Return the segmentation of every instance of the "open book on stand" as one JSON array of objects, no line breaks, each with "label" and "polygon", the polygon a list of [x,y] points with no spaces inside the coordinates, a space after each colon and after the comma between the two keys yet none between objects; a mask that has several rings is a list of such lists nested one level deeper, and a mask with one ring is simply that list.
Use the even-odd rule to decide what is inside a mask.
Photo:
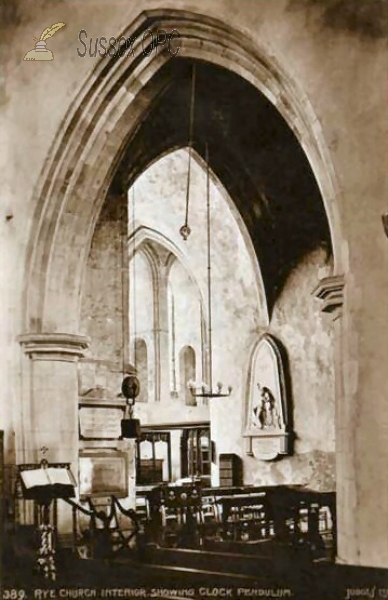
[{"label": "open book on stand", "polygon": [[49,466],[30,469],[20,470],[20,476],[22,484],[24,498],[28,499],[43,500],[50,498],[69,498],[75,496],[75,480],[69,468],[63,467],[58,467]]}]

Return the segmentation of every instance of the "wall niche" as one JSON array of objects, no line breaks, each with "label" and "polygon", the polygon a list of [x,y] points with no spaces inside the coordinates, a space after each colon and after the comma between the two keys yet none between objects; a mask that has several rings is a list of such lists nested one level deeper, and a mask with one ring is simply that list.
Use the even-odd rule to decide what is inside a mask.
[{"label": "wall niche", "polygon": [[292,442],[293,438],[292,423],[292,412],[287,355],[283,345],[273,336],[266,333],[259,340],[253,352],[249,371],[245,426],[243,435],[247,440],[247,455],[263,460],[270,461],[292,453]]}]

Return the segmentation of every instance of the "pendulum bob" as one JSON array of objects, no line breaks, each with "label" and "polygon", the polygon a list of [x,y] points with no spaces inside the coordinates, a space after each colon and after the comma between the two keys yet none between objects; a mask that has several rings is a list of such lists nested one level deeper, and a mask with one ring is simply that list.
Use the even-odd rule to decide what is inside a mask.
[{"label": "pendulum bob", "polygon": [[128,417],[121,420],[121,428],[122,438],[129,439],[139,439],[141,435],[140,422],[139,420],[133,418],[133,411],[136,397],[137,397],[140,391],[140,383],[136,375],[126,375],[122,383],[122,393],[127,400],[127,411],[125,416]]},{"label": "pendulum bob", "polygon": [[123,438],[128,439],[139,439],[141,435],[140,419],[128,418],[130,419],[121,419],[121,433]]}]

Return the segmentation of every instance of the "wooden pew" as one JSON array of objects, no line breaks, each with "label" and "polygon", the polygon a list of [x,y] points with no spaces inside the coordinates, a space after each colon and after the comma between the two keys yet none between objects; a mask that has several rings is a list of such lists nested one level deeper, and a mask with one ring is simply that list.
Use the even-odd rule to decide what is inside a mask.
[{"label": "wooden pew", "polygon": [[210,540],[229,547],[232,542],[241,547],[241,543],[271,542],[270,546],[305,550],[315,556],[324,555],[327,548],[335,555],[335,537],[336,525],[334,493],[321,493],[299,486],[250,486],[234,488],[202,488],[198,485],[176,486],[165,485],[151,491],[148,496],[152,541],[162,546],[177,547],[209,547]]}]

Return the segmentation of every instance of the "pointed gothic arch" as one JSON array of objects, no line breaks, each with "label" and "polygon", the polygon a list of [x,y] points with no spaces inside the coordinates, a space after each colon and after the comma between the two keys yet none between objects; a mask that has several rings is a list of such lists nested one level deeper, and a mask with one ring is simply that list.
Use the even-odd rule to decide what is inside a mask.
[{"label": "pointed gothic arch", "polygon": [[[72,104],[51,147],[49,155],[34,192],[37,207],[27,256],[24,321],[24,328],[26,332],[57,331],[77,332],[79,311],[79,289],[94,227],[102,205],[131,133],[145,117],[153,101],[165,85],[163,78],[158,76],[163,66],[175,59],[166,53],[152,53],[139,59],[101,59]],[[142,13],[122,34],[126,37],[139,36],[148,29],[175,27],[180,33],[180,56],[209,62],[224,67],[248,81],[269,99],[295,133],[311,165],[320,189],[328,218],[334,253],[334,274],[342,272],[344,264],[340,223],[336,202],[340,194],[330,157],[319,123],[307,98],[276,61],[265,49],[259,48],[241,33],[210,17],[186,11],[158,9]],[[152,80],[152,85],[143,93],[147,83]],[[67,310],[57,310],[65,306]]]},{"label": "pointed gothic arch", "polygon": [[[23,330],[28,336],[20,339],[25,348],[39,336],[48,334],[49,352],[57,351],[58,345],[75,359],[82,354],[88,341],[78,336],[82,279],[94,229],[107,194],[123,196],[125,186],[139,174],[153,157],[149,156],[131,165],[123,187],[111,187],[132,136],[150,112],[153,104],[165,87],[174,59],[166,53],[153,54],[135,59],[102,59],[90,75],[65,116],[53,143],[33,194],[32,202],[36,207],[26,256],[23,316]],[[148,29],[177,28],[181,36],[180,58],[215,65],[241,78],[264,96],[292,130],[310,165],[321,194],[330,233],[334,260],[333,275],[341,274],[347,267],[346,246],[343,242],[338,206],[341,194],[327,145],[317,117],[307,97],[266,48],[260,48],[241,32],[217,20],[201,14],[187,11],[157,9],[143,13],[121,34],[127,37],[140,37]],[[27,415],[33,397],[39,394],[39,383],[33,382],[24,389],[30,389],[31,396],[23,399]],[[66,377],[75,397],[76,370],[68,362]],[[76,435],[68,433],[63,447],[72,452]],[[26,379],[34,377],[25,363]],[[175,142],[167,140],[171,149]]]}]

